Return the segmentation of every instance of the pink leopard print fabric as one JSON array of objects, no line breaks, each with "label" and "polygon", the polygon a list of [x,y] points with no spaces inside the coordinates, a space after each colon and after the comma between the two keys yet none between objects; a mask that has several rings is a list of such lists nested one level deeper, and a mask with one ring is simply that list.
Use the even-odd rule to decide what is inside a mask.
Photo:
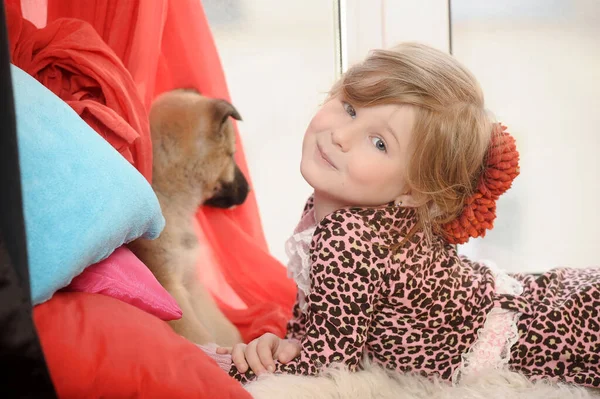
[{"label": "pink leopard print fabric", "polygon": [[[486,266],[460,258],[453,246],[435,236],[431,243],[420,233],[414,234],[405,244],[394,250],[394,245],[403,241],[418,221],[413,209],[388,206],[380,208],[355,208],[338,210],[324,218],[317,226],[311,245],[311,292],[306,298],[308,308],[304,314],[296,303],[288,326],[288,337],[298,339],[302,347],[301,355],[288,364],[277,364],[277,372],[311,375],[317,374],[320,368],[333,363],[342,362],[352,370],[358,369],[365,356],[391,370],[417,373],[428,376],[438,375],[449,381],[461,363],[461,355],[467,352],[476,339],[478,330],[483,326],[487,315],[495,305],[523,313],[522,339],[515,347],[520,349],[512,354],[520,371],[533,375],[543,368],[527,343],[527,334],[536,323],[527,321],[542,313],[539,306],[532,307],[531,302],[538,303],[546,299],[542,291],[538,296],[518,297],[496,295],[493,274]],[[586,377],[591,376],[589,386],[600,386],[596,357],[587,352],[585,361],[567,380],[576,378],[586,384]],[[233,366],[229,374],[241,382],[247,382],[257,377],[250,371],[242,374]],[[594,344],[585,344],[580,351],[592,349]],[[309,199],[305,212],[313,205]],[[600,283],[595,283],[596,295]],[[543,344],[544,340],[539,338],[536,343]],[[567,305],[560,310],[567,313]],[[582,340],[572,335],[571,340]],[[594,308],[600,308],[598,301]]]},{"label": "pink leopard print fabric", "polygon": [[536,278],[530,275],[513,275],[524,284],[523,297],[527,299],[531,305],[531,311],[521,317],[518,325],[520,338],[512,350],[510,363],[513,369],[521,372],[533,379],[547,378],[556,381],[560,380],[589,387],[600,388],[600,268],[576,269],[563,268],[550,271]]}]

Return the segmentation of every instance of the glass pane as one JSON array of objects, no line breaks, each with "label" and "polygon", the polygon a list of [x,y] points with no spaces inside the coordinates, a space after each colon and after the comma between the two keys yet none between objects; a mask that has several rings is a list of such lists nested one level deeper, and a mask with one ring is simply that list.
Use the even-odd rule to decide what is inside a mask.
[{"label": "glass pane", "polygon": [[312,191],[300,175],[301,144],[305,128],[335,79],[336,58],[334,28],[334,2],[321,0],[286,1],[274,0],[203,0],[204,5],[224,68],[233,103],[244,118],[239,127],[268,244],[274,256],[283,261],[287,261],[283,245],[298,223],[304,203]]},{"label": "glass pane", "polygon": [[483,240],[476,240],[460,250],[476,258],[484,257],[497,261],[500,266],[512,271],[541,271],[558,266],[580,267],[600,264],[600,215],[598,208],[600,193],[600,133],[600,2],[589,0],[507,0],[500,2],[473,0],[451,0],[451,33],[453,54],[473,71],[483,86],[488,106],[516,137],[521,156],[521,174],[510,191],[499,201],[495,229]]}]

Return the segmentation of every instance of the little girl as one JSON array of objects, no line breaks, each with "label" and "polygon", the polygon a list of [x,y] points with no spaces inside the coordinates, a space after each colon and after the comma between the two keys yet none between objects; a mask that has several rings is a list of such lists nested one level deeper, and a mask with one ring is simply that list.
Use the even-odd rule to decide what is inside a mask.
[{"label": "little girl", "polygon": [[404,44],[392,49],[373,51],[367,59],[349,69],[331,91],[329,97],[311,121],[303,141],[301,174],[315,190],[287,247],[290,258],[289,272],[298,284],[298,295],[285,341],[269,333],[246,345],[218,349],[218,354],[232,353],[225,367],[235,379],[245,382],[266,371],[311,375],[334,363],[343,363],[351,370],[357,370],[365,358],[394,371],[440,377],[454,383],[467,373],[506,365],[533,378],[543,377],[595,387],[600,387],[600,270],[554,270],[536,279],[531,276],[510,276],[490,264],[474,263],[458,256],[455,246],[492,228],[497,198],[507,190],[518,173],[518,157],[513,138],[500,125],[493,123],[485,109],[482,91],[470,72],[449,55],[423,45]]}]

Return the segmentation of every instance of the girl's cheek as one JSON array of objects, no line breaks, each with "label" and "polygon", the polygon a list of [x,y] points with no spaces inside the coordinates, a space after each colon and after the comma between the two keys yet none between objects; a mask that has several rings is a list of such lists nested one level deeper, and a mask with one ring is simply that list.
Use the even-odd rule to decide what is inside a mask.
[{"label": "girl's cheek", "polygon": [[349,178],[356,183],[365,186],[370,186],[377,177],[377,169],[370,160],[368,156],[361,156],[357,157],[353,157],[347,165],[347,173]]}]

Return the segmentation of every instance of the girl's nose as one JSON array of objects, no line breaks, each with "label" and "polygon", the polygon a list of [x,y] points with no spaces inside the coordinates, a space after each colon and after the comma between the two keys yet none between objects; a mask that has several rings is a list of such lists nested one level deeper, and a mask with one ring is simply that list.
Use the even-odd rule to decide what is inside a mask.
[{"label": "girl's nose", "polygon": [[356,130],[348,126],[340,127],[333,130],[331,134],[331,139],[333,144],[338,147],[343,151],[341,152],[347,152],[351,147],[353,140],[356,135]]}]

